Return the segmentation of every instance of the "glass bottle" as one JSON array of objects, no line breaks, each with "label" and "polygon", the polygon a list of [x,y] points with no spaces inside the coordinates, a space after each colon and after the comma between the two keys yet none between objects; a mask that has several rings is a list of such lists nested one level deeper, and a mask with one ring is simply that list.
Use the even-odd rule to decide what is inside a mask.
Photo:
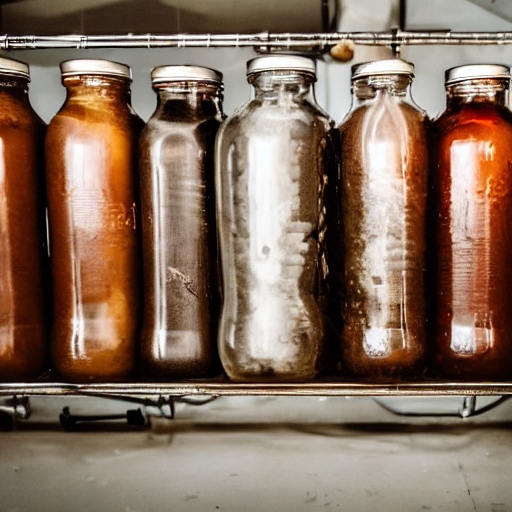
[{"label": "glass bottle", "polygon": [[434,366],[440,375],[447,378],[483,380],[508,379],[512,378],[512,316],[508,309],[512,301],[512,246],[510,234],[512,223],[512,113],[507,109],[510,74],[508,67],[499,65],[469,65],[449,69],[446,73],[447,108],[434,122],[432,128],[432,244],[434,248],[433,268],[434,338],[433,354]]},{"label": "glass bottle", "polygon": [[54,321],[52,335],[52,355],[54,367],[63,378],[73,381],[126,379],[134,366],[135,348],[139,314],[139,262],[136,173],[138,137],[143,124],[132,108],[130,102],[131,69],[122,64],[104,60],[81,59],[61,62],[62,82],[67,91],[66,101],[49,125],[45,142],[51,252],[54,293]]},{"label": "glass bottle", "polygon": [[314,102],[312,85],[316,78],[314,61],[300,56],[273,55],[255,58],[248,63],[248,81],[253,87],[253,98],[222,125],[217,138],[216,155],[217,206],[224,292],[219,332],[219,352],[223,366],[228,376],[234,381],[296,381],[312,379],[321,368],[326,339],[324,310],[325,294],[325,235],[326,227],[324,193],[327,176],[325,154],[329,145],[330,121]]},{"label": "glass bottle", "polygon": [[144,298],[141,355],[144,376],[150,378],[199,377],[210,376],[219,371],[216,341],[219,307],[219,292],[215,211],[214,168],[213,160],[215,137],[223,117],[221,106],[222,96],[222,74],[211,69],[195,66],[161,66],[152,71],[153,87],[157,94],[157,107],[142,133],[140,145],[141,199],[143,250]]},{"label": "glass bottle", "polygon": [[425,296],[424,292],[426,203],[428,164],[427,139],[427,116],[411,99],[410,88],[414,74],[414,65],[398,59],[361,63],[352,67],[352,108],[340,127],[341,147],[341,192],[340,197],[345,287],[342,308],[343,323],[341,340],[343,369],[353,375],[374,381],[408,379],[421,368],[425,350]]},{"label": "glass bottle", "polygon": [[31,107],[28,96],[29,68],[25,63],[0,57],[0,381],[18,381],[34,378],[45,370],[47,359],[47,341],[45,324],[44,297],[45,220],[44,165],[43,149],[45,125]]}]

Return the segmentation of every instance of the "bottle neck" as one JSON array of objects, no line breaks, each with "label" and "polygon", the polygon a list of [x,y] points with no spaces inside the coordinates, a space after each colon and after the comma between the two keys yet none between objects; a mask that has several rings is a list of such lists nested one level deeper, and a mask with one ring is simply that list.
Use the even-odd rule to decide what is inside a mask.
[{"label": "bottle neck", "polygon": [[221,115],[223,95],[221,85],[210,83],[185,81],[187,82],[175,82],[156,84],[153,87],[157,95],[157,110],[163,111],[172,104],[174,109],[179,103],[180,107],[174,114],[193,115],[201,116],[204,115],[210,116]]},{"label": "bottle neck", "polygon": [[392,96],[412,103],[412,99],[410,93],[410,86],[412,82],[412,77],[408,75],[379,75],[375,76],[369,76],[358,79],[352,81],[352,94],[353,104],[359,104],[364,101],[373,99],[383,95]]},{"label": "bottle neck", "polygon": [[73,76],[63,77],[62,82],[66,88],[68,100],[78,99],[83,99],[99,101],[107,101],[123,102],[131,105],[130,79],[120,77],[111,77],[95,75],[77,75]]},{"label": "bottle neck", "polygon": [[469,80],[455,84],[446,86],[447,98],[447,102],[448,106],[453,106],[471,103],[491,103],[506,107],[508,104],[509,84],[508,80],[500,79],[479,79],[477,80]]},{"label": "bottle neck", "polygon": [[286,70],[273,70],[257,73],[249,76],[248,81],[253,87],[253,94],[254,98],[262,101],[278,103],[284,101],[302,102],[308,100],[314,103],[314,95],[312,85],[316,79],[314,75],[306,72],[302,72]]}]

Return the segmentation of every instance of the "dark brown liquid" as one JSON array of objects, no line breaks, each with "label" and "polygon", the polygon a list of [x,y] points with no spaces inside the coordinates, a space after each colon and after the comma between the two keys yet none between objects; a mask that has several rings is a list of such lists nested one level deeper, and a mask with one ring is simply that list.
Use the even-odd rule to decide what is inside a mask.
[{"label": "dark brown liquid", "polygon": [[26,79],[0,79],[0,381],[26,380],[35,377],[45,369],[47,346],[44,317],[43,275],[44,197],[43,146],[45,125],[30,107],[26,90]]},{"label": "dark brown liquid", "polygon": [[437,253],[433,273],[435,308],[434,342],[434,366],[442,376],[460,379],[499,379],[512,377],[512,316],[509,310],[512,300],[512,238],[510,233],[512,224],[512,114],[505,108],[487,101],[468,104],[458,104],[447,110],[433,125],[432,145],[433,211],[433,245]]},{"label": "dark brown liquid", "polygon": [[49,125],[46,141],[46,156],[52,265],[55,300],[52,339],[52,354],[54,366],[63,377],[71,381],[120,379],[128,376],[134,366],[135,346],[139,316],[138,224],[136,206],[136,188],[137,140],[142,123],[128,105],[128,83],[122,80],[85,77],[65,78],[68,91],[68,101]]},{"label": "dark brown liquid", "polygon": [[213,155],[215,136],[220,123],[220,111],[214,98],[215,86],[200,85],[200,92],[176,93],[160,89],[159,107],[148,123],[141,137],[141,195],[144,273],[144,301],[142,338],[141,342],[143,373],[146,378],[203,377],[220,371],[217,354],[216,335],[219,310],[219,287],[217,265]]},{"label": "dark brown liquid", "polygon": [[343,302],[342,360],[343,370],[355,375],[375,381],[409,377],[419,370],[425,349],[425,307],[424,284],[425,260],[425,224],[428,163],[427,156],[427,128],[425,115],[389,94],[383,94],[371,103],[355,110],[341,127],[342,147],[341,205],[344,249],[345,295]]}]

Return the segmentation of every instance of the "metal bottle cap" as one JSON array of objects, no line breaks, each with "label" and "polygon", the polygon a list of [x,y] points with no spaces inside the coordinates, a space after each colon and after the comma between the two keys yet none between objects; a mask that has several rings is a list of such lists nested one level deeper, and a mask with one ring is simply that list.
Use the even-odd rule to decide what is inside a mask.
[{"label": "metal bottle cap", "polygon": [[26,78],[30,80],[29,67],[26,63],[19,61],[2,57],[0,57],[0,75],[7,75],[21,77]]},{"label": "metal bottle cap", "polygon": [[130,67],[124,64],[107,60],[99,59],[76,59],[62,62],[60,65],[61,73],[62,77],[81,75],[90,75],[113,76],[131,79],[131,71]]},{"label": "metal bottle cap", "polygon": [[352,80],[358,79],[364,77],[380,75],[407,75],[413,77],[414,75],[414,66],[412,63],[399,59],[390,59],[386,60],[373,61],[356,64],[352,66]]},{"label": "metal bottle cap", "polygon": [[511,76],[509,67],[504,65],[492,64],[474,64],[470,65],[466,65],[454,67],[445,71],[445,85],[449,85],[466,80],[492,78],[501,79],[510,79]]},{"label": "metal bottle cap", "polygon": [[306,57],[291,55],[270,55],[266,56],[261,56],[250,60],[247,64],[247,76],[264,71],[279,70],[293,70],[306,72],[316,76],[316,69],[314,60]]},{"label": "metal bottle cap", "polygon": [[202,81],[218,83],[222,83],[223,76],[221,72],[206,67],[189,65],[170,65],[166,66],[161,66],[153,68],[151,75],[152,84],[156,84],[170,82]]}]

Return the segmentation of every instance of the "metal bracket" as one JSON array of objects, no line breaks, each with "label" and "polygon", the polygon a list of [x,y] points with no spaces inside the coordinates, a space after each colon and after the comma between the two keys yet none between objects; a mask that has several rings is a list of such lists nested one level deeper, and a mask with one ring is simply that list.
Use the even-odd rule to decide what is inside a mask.
[{"label": "metal bracket", "polygon": [[170,420],[175,419],[175,406],[178,401],[189,405],[198,406],[209,403],[217,398],[217,396],[200,397],[174,396],[175,395],[164,396],[160,395],[155,399],[151,398],[110,394],[103,394],[87,393],[85,396],[121,401],[139,404],[144,407],[138,409],[130,410],[123,414],[95,415],[72,415],[69,407],[64,407],[62,412],[59,416],[60,422],[66,430],[73,430],[78,423],[119,420],[126,419],[128,425],[142,427],[146,427],[150,425],[150,415],[145,408],[156,408],[159,412],[158,416],[163,417]]},{"label": "metal bracket", "polygon": [[31,414],[31,411],[29,397],[25,396],[18,397],[16,394],[11,397],[5,398],[0,400],[0,431],[9,431],[13,430],[17,419],[21,419],[25,420],[29,418]]},{"label": "metal bracket", "polygon": [[374,401],[381,407],[394,415],[408,417],[458,417],[464,419],[480,415],[485,413],[495,408],[512,397],[509,395],[499,396],[494,402],[479,408],[477,406],[477,396],[466,396],[462,397],[460,406],[458,412],[436,412],[432,411],[424,412],[414,412],[400,411],[384,403],[379,399],[374,397]]},{"label": "metal bracket", "polygon": [[144,413],[142,409],[129,410],[124,414],[96,415],[72,415],[70,411],[69,407],[64,407],[62,412],[59,416],[60,423],[65,429],[69,431],[74,429],[78,423],[102,421],[109,421],[122,419],[126,419],[128,425],[140,427],[146,427],[150,425],[149,417]]},{"label": "metal bracket", "polygon": [[17,418],[22,419],[28,419],[31,414],[30,402],[29,397],[25,396],[20,396],[14,395],[11,397],[5,398],[0,400],[0,411],[11,414]]}]

